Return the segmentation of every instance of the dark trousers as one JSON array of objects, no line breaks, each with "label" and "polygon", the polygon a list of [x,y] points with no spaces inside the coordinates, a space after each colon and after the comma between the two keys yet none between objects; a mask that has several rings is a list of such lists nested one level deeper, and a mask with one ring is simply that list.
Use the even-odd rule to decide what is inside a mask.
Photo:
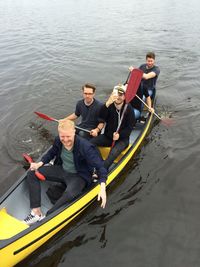
[{"label": "dark trousers", "polygon": [[[128,139],[118,140],[116,141],[114,146],[111,150],[106,160],[104,161],[104,165],[106,169],[108,169],[116,158],[120,155],[123,150],[129,145],[129,139],[127,138]],[[96,137],[91,140],[91,143],[95,144],[96,146],[109,147],[111,146],[113,141],[109,138],[106,136],[102,134],[100,134],[100,135]]]},{"label": "dark trousers", "polygon": [[[81,177],[76,174],[71,174],[66,172],[62,167],[63,166],[54,165],[50,165],[52,166],[44,166],[39,168],[39,172],[43,174],[46,178],[48,181],[64,183],[66,185],[66,189],[62,195],[57,201],[53,207],[48,211],[48,214],[54,211],[66,203],[69,202],[77,196],[82,192],[86,185],[86,182]],[[29,171],[27,175],[27,179],[29,187],[30,197],[30,207],[31,209],[36,208],[41,206],[41,183],[35,175],[35,171]]]},{"label": "dark trousers", "polygon": [[87,132],[79,130],[77,133],[77,134],[85,139],[90,140],[92,137],[92,135],[91,135]]}]

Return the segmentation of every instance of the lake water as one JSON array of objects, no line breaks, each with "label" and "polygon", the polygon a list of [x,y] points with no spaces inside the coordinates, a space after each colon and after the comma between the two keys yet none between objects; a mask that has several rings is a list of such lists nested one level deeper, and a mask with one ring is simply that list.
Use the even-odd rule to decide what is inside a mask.
[{"label": "lake water", "polygon": [[200,147],[200,96],[199,92],[200,82],[199,68],[200,46],[200,5],[198,0],[167,0],[163,1],[115,0],[41,0],[0,0],[0,167],[0,195],[2,195],[24,171],[22,153],[27,152],[36,159],[51,143],[56,133],[56,124],[37,119],[33,111],[40,111],[57,118],[62,118],[73,111],[76,101],[81,98],[81,86],[86,82],[91,82],[97,85],[97,98],[104,101],[115,84],[126,80],[129,65],[137,66],[144,62],[146,52],[153,50],[156,54],[156,61],[161,70],[157,86],[157,111],[161,116],[172,117],[175,123],[169,127],[159,123],[155,123],[143,146],[119,182],[108,191],[108,202],[105,211],[95,204],[68,229],[63,231],[18,266],[56,266],[91,267],[95,266],[166,267],[200,267],[200,217],[199,213],[200,199],[199,155]]}]

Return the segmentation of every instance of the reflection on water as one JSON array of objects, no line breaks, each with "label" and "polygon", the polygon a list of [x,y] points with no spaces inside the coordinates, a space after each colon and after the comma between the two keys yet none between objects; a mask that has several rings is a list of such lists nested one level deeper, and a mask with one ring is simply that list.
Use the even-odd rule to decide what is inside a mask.
[{"label": "reflection on water", "polygon": [[101,228],[103,228],[102,231],[102,233],[100,237],[99,242],[102,243],[101,248],[105,248],[108,240],[106,238],[106,225],[105,225]]}]

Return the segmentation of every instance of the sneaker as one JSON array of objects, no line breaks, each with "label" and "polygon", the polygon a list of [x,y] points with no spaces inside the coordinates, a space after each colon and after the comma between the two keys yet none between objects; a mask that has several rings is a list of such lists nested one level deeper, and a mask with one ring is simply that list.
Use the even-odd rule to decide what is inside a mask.
[{"label": "sneaker", "polygon": [[40,215],[35,215],[32,210],[31,213],[22,221],[28,225],[31,225],[35,223],[36,222],[40,221],[46,217],[42,215],[38,216]]},{"label": "sneaker", "polygon": [[142,124],[146,122],[146,118],[143,116],[141,116],[139,121],[141,122],[139,123],[143,123]]}]

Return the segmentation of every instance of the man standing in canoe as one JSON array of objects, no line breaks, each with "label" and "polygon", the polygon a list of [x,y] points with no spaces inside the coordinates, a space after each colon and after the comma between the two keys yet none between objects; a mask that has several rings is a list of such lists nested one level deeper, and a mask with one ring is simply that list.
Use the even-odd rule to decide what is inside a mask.
[{"label": "man standing in canoe", "polygon": [[84,132],[80,130],[78,133],[81,136],[87,139],[89,139],[96,136],[100,133],[100,129],[102,128],[102,124],[98,121],[99,116],[99,112],[102,105],[99,101],[94,98],[95,94],[96,88],[94,85],[87,83],[82,87],[83,97],[83,99],[77,102],[75,112],[65,118],[67,119],[75,121],[77,118],[81,116],[81,122],[78,126],[85,129],[90,130],[90,133]]},{"label": "man standing in canoe", "polygon": [[108,157],[104,162],[105,169],[108,169],[121,152],[129,145],[129,137],[132,130],[135,124],[135,118],[132,109],[131,105],[129,103],[126,110],[119,130],[117,131],[118,126],[121,120],[123,111],[125,106],[125,89],[123,86],[119,86],[117,90],[117,95],[113,92],[110,96],[106,102],[102,107],[100,113],[100,117],[103,124],[102,129],[105,123],[106,124],[104,134],[100,134],[99,136],[93,138],[90,142],[98,146],[102,146],[107,147],[112,145],[113,141],[115,142],[114,146],[112,147]]},{"label": "man standing in canoe", "polygon": [[[150,52],[146,54],[146,63],[141,65],[139,68],[140,69],[143,71],[143,75],[141,85],[142,86],[144,90],[148,90],[148,93],[150,97],[154,96],[156,88],[156,85],[157,79],[160,73],[160,71],[159,67],[155,65],[155,53],[151,52]],[[135,67],[131,66],[130,65],[129,69],[131,72],[134,68]]]},{"label": "man standing in canoe", "polygon": [[[106,187],[105,185],[107,177],[107,171],[103,165],[103,161],[100,156],[95,146],[88,141],[75,134],[75,128],[74,123],[70,120],[63,120],[59,122],[58,131],[59,136],[55,138],[54,144],[46,154],[42,157],[40,162],[35,163],[31,163],[27,178],[30,195],[30,203],[31,213],[23,220],[26,224],[30,225],[44,218],[41,211],[41,187],[40,182],[36,176],[34,171],[38,170],[48,181],[64,183],[66,187],[65,191],[52,208],[48,212],[48,214],[65,205],[81,194],[85,187],[89,186],[92,182],[92,176],[93,168],[95,167],[99,180],[100,188],[98,196],[98,200],[102,199],[101,207],[105,208],[106,202]],[[54,165],[44,165],[50,162],[50,161],[55,158]]]}]

